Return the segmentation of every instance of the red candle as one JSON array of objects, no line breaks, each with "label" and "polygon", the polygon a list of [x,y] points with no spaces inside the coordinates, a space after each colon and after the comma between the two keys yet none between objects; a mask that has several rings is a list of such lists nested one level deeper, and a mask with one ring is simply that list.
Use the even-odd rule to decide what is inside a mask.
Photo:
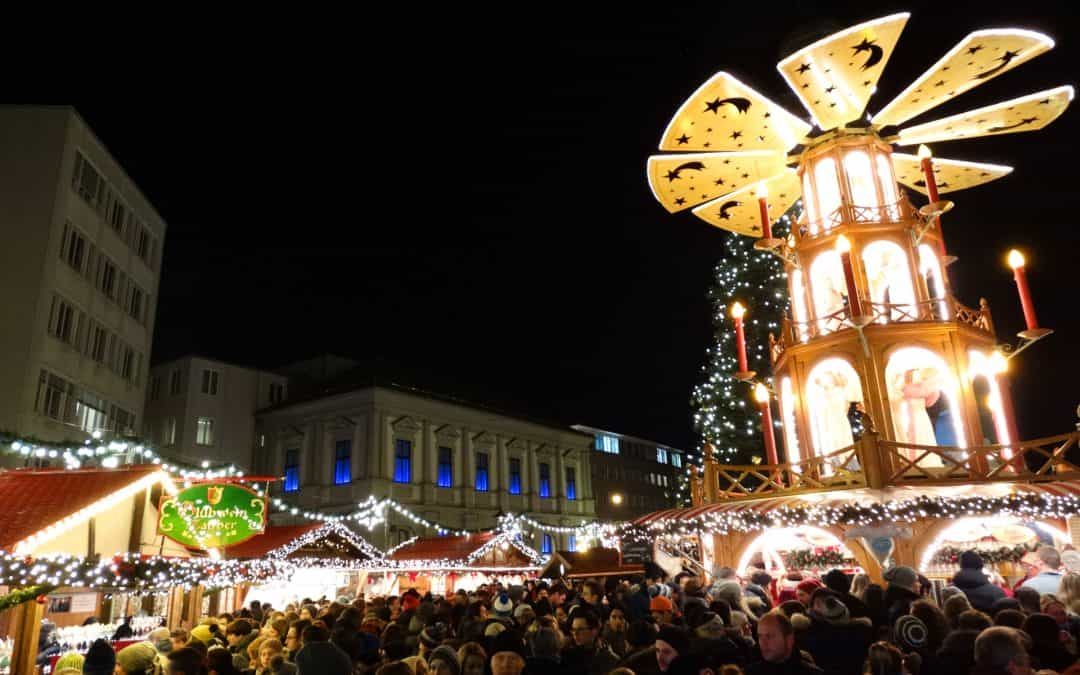
[{"label": "red candle", "polygon": [[[939,195],[933,168],[932,156],[929,148],[925,145],[920,145],[918,151],[918,155],[921,159],[921,167],[926,185],[930,203],[934,203],[939,201]],[[935,217],[935,226],[938,232],[939,247],[942,258],[946,257],[946,251],[940,217]]]},{"label": "red candle", "polygon": [[840,256],[848,298],[850,317],[857,317],[862,315],[861,307],[855,283],[850,253],[850,243],[844,235],[840,235],[837,239],[836,244],[836,248]]},{"label": "red candle", "polygon": [[762,181],[757,192],[762,226],[763,238],[768,239],[772,239],[771,221],[768,210],[768,194],[766,184]]},{"label": "red candle", "polygon": [[779,464],[778,459],[774,432],[771,413],[771,407],[770,394],[767,388],[760,381],[755,388],[755,398],[757,399],[762,415],[762,432],[766,449],[767,463],[771,465]]},{"label": "red candle", "polygon": [[1008,261],[1014,272],[1014,279],[1017,286],[1024,315],[1028,330],[1034,330],[1038,328],[1038,324],[1031,296],[1026,277],[1025,260],[1022,254],[1017,250],[1013,249],[1009,254]]},{"label": "red candle", "polygon": [[735,302],[732,307],[731,314],[735,324],[736,340],[739,372],[743,373],[748,372],[746,349],[743,321],[743,317],[745,310],[739,302]]}]

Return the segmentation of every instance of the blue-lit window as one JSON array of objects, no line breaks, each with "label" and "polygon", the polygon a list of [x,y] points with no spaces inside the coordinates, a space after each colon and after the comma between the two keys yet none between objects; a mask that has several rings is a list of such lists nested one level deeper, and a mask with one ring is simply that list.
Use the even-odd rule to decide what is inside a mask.
[{"label": "blue-lit window", "polygon": [[671,455],[671,464],[676,467],[682,467],[682,457],[680,453],[673,452]]},{"label": "blue-lit window", "polygon": [[551,554],[553,549],[552,535],[548,534],[542,534],[541,554]]},{"label": "blue-lit window", "polygon": [[453,482],[452,459],[452,448],[446,447],[438,447],[438,462],[437,485],[439,487],[447,488],[452,487]]},{"label": "blue-lit window", "polygon": [[509,463],[509,493],[513,495],[521,495],[521,460],[518,458],[510,458]]},{"label": "blue-lit window", "polygon": [[395,448],[394,482],[401,483],[411,483],[411,463],[412,441],[401,439],[396,439]]},{"label": "blue-lit window", "polygon": [[294,492],[299,490],[299,449],[286,449],[285,454],[284,479],[284,484],[283,488],[285,492]]},{"label": "blue-lit window", "polygon": [[568,536],[568,551],[572,552],[576,552],[576,536],[572,534]]},{"label": "blue-lit window", "polygon": [[595,447],[596,449],[609,454],[620,454],[619,442],[619,438],[614,436],[606,435],[597,435],[595,442]]},{"label": "blue-lit window", "polygon": [[351,440],[338,440],[335,445],[334,482],[335,485],[347,484],[351,482]]},{"label": "blue-lit window", "polygon": [[656,450],[656,462],[663,464],[668,464],[668,453],[667,449],[658,447]]},{"label": "blue-lit window", "polygon": [[481,492],[487,492],[489,488],[488,485],[488,467],[489,457],[488,453],[482,452],[476,453],[476,467],[475,490]]},{"label": "blue-lit window", "polygon": [[569,500],[576,500],[576,471],[574,467],[566,467],[566,498]]},{"label": "blue-lit window", "polygon": [[539,496],[542,498],[550,498],[551,494],[550,483],[550,465],[546,463],[539,463]]}]

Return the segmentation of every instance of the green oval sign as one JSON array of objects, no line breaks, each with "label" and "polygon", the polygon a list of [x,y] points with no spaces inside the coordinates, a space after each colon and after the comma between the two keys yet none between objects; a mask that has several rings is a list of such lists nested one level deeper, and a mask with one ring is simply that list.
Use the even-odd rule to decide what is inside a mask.
[{"label": "green oval sign", "polygon": [[186,488],[174,496],[163,497],[159,510],[158,533],[186,546],[204,549],[226,547],[238,544],[265,531],[267,504],[266,499],[247,488],[232,484],[220,484],[206,483]]}]

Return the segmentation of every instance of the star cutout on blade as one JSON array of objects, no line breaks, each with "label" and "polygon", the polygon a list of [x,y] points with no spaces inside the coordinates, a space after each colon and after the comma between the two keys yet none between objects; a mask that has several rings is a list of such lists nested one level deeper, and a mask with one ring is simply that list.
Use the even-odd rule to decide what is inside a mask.
[{"label": "star cutout on blade", "polygon": [[722,105],[721,101],[718,97],[713,101],[707,103],[705,113],[710,111],[717,115],[719,110],[720,105]]},{"label": "star cutout on blade", "polygon": [[770,118],[771,116],[771,112],[766,111],[764,115],[765,118]]},{"label": "star cutout on blade", "polygon": [[745,179],[749,177],[749,175],[748,173],[744,173],[740,176]]},{"label": "star cutout on blade", "polygon": [[830,93],[834,91],[837,87],[835,85],[831,85],[825,89],[825,93]]},{"label": "star cutout on blade", "polygon": [[685,198],[680,197],[675,200],[675,204],[678,205],[682,205],[686,202]]},{"label": "star cutout on blade", "polygon": [[967,54],[972,55],[977,54],[975,53],[983,49],[984,48],[980,45],[976,45],[976,46],[968,48],[967,53]]},{"label": "star cutout on blade", "polygon": [[736,139],[742,136],[742,132],[738,131],[733,131],[730,137],[733,139]]},{"label": "star cutout on blade", "polygon": [[799,66],[797,70],[798,74],[802,74],[808,71],[811,67],[809,64],[805,63]]},{"label": "star cutout on blade", "polygon": [[723,178],[719,178],[714,181],[715,185],[719,186],[724,184],[724,180]]},{"label": "star cutout on blade", "polygon": [[1047,105],[1051,102],[1050,99],[1045,99],[1038,102],[1041,105]]},{"label": "star cutout on blade", "polygon": [[670,182],[674,181],[674,180],[679,178],[679,171],[675,170],[670,170],[665,176]]},{"label": "star cutout on blade", "polygon": [[947,81],[941,80],[940,80],[933,85],[936,87],[940,87],[945,85]]},{"label": "star cutout on blade", "polygon": [[690,137],[689,137],[684,134],[676,140],[680,144],[687,144],[690,139]]},{"label": "star cutout on blade", "polygon": [[803,89],[805,89],[809,87],[809,85],[808,83],[804,83],[802,86]]}]

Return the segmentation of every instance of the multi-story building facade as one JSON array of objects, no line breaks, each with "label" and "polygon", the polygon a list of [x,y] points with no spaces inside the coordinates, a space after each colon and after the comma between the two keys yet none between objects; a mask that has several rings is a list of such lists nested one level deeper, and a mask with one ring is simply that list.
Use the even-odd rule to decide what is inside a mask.
[{"label": "multi-story building facade", "polygon": [[0,428],[53,441],[84,438],[98,429],[109,436],[139,433],[142,417],[166,223],[85,122],[73,109],[67,107],[1,106],[0,113],[0,303],[5,321],[0,336]]},{"label": "multi-story building facade", "polygon": [[[271,490],[297,508],[348,513],[369,496],[393,498],[422,518],[451,528],[476,529],[494,526],[499,513],[522,513],[550,525],[566,526],[596,519],[590,468],[592,436],[566,428],[543,424],[415,390],[388,386],[365,386],[299,401],[289,401],[257,413],[256,434],[262,444],[256,448],[252,472],[283,477]],[[415,535],[432,537],[435,533],[390,510],[388,522],[371,532],[371,543],[388,547]],[[571,534],[538,534],[532,546],[545,552],[576,547]]]},{"label": "multi-story building facade", "polygon": [[251,466],[251,453],[257,442],[255,430],[255,411],[283,402],[288,393],[288,379],[282,375],[198,356],[191,355],[153,366],[150,373],[144,427],[146,438],[158,445],[163,453],[172,460],[196,464],[207,461],[212,464],[233,463],[246,472]]},{"label": "multi-story building facade", "polygon": [[625,520],[654,511],[678,506],[675,497],[685,464],[685,452],[670,446],[626,435],[581,425],[574,425],[573,429],[593,437],[591,466],[597,516],[603,520]]}]

